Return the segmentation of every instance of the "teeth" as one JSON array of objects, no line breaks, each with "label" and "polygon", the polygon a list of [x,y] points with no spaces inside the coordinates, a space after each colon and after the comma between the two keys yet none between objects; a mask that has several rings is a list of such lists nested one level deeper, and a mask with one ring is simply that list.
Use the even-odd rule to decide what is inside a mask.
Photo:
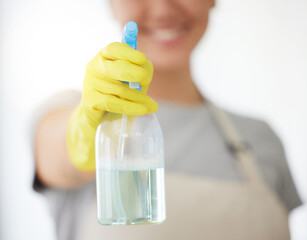
[{"label": "teeth", "polygon": [[156,30],[152,32],[154,37],[159,40],[164,41],[169,41],[174,39],[179,36],[180,32],[178,29],[166,29],[164,30]]}]

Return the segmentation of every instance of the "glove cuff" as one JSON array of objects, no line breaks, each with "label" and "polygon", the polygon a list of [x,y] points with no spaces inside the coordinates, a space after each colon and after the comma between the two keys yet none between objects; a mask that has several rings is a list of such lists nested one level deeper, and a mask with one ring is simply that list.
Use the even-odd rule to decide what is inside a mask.
[{"label": "glove cuff", "polygon": [[90,125],[85,112],[83,108],[79,105],[72,114],[68,123],[67,132],[67,140],[66,138],[68,153],[71,161],[75,167],[83,171],[95,171],[95,135],[97,126]]}]

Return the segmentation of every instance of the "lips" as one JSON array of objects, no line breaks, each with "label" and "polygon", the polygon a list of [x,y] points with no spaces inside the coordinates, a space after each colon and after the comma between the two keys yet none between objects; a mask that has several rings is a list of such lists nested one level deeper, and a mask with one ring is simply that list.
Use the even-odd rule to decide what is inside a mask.
[{"label": "lips", "polygon": [[170,41],[174,40],[180,36],[183,30],[177,27],[176,28],[164,29],[155,30],[151,31],[151,36],[155,39],[159,41]]},{"label": "lips", "polygon": [[146,28],[146,31],[145,29],[144,33],[153,40],[157,42],[167,44],[178,41],[184,34],[187,31],[185,26],[183,25],[176,25],[178,26],[166,27]]}]

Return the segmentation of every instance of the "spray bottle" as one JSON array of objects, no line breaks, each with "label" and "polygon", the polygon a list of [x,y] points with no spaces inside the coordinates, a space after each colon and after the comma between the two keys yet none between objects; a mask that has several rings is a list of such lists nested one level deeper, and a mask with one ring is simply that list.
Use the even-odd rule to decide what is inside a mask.
[{"label": "spray bottle", "polygon": [[[103,117],[100,124],[97,129],[95,142],[96,172],[97,204],[98,222],[103,225],[121,225],[154,224],[163,222],[166,217],[164,179],[164,148],[162,132],[158,120],[154,114],[148,114],[140,116],[130,116],[106,112]],[[122,42],[126,43],[131,47],[136,49],[137,43],[136,37],[138,32],[137,23],[130,21],[125,25],[123,35]],[[134,89],[141,90],[139,83],[129,83],[129,87]]]}]

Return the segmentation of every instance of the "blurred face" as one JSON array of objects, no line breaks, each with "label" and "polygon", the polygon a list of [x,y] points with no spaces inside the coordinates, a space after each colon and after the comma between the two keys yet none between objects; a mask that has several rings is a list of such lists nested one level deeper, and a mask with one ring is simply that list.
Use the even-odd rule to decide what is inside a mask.
[{"label": "blurred face", "polygon": [[110,0],[114,15],[123,27],[127,21],[135,21],[138,25],[139,30],[138,37],[138,50],[146,54],[147,58],[152,61],[156,69],[167,70],[175,70],[186,66],[189,62],[190,55],[193,49],[199,41],[207,28],[209,10],[214,4],[214,0]]}]

